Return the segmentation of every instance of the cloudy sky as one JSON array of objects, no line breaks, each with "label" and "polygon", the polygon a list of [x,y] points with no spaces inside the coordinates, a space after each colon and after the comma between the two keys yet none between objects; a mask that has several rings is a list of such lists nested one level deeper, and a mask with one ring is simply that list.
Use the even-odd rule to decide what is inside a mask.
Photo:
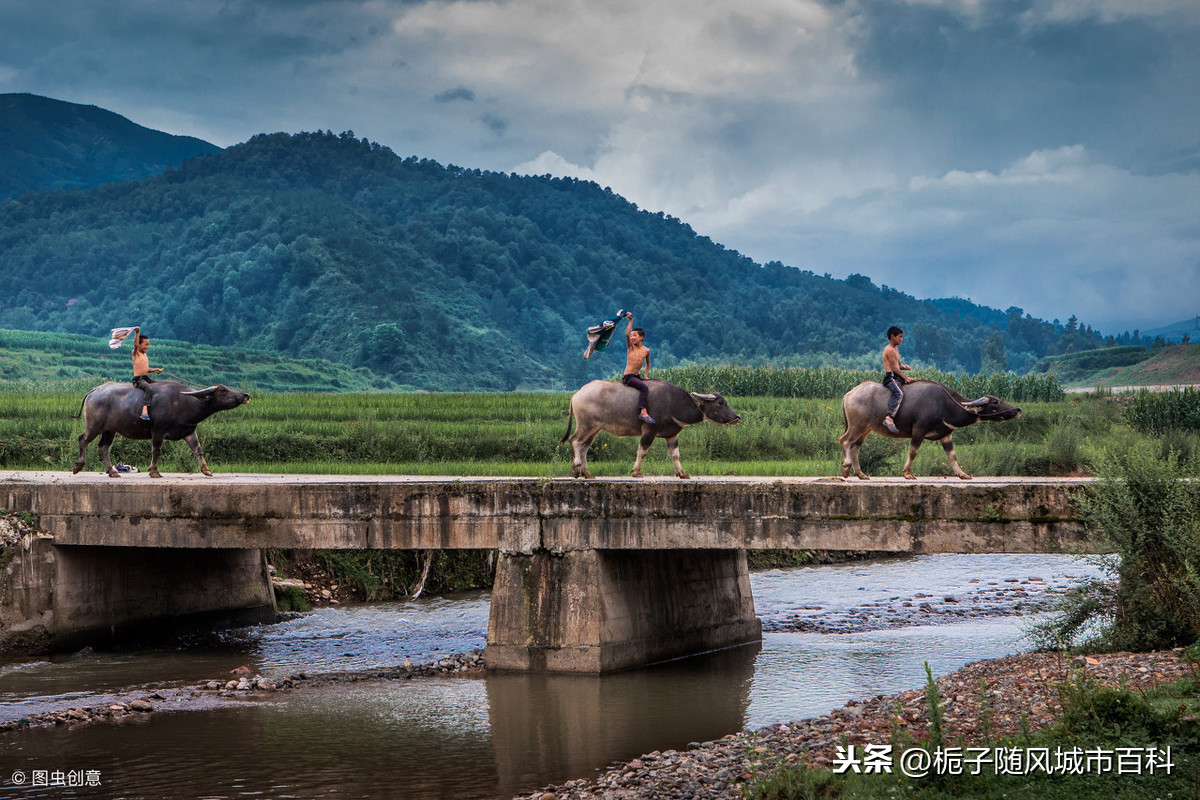
[{"label": "cloudy sky", "polygon": [[1200,1],[1187,0],[243,0],[0,0],[0,92],[28,92],[110,109],[146,126],[231,146],[263,131],[349,130],[398,152],[469,167],[590,178],[648,209],[678,216],[699,232],[751,257],[842,277],[855,272],[919,297],[958,296],[1003,309],[1014,305],[1045,319],[1077,317],[1107,333],[1154,327],[1200,314]]}]

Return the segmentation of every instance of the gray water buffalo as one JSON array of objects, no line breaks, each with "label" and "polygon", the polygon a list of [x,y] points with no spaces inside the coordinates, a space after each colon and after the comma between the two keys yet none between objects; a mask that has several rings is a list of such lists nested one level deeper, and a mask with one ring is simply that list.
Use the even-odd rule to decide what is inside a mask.
[{"label": "gray water buffalo", "polygon": [[250,395],[218,385],[195,391],[188,391],[179,383],[168,381],[156,381],[151,386],[149,409],[150,422],[140,419],[140,410],[145,398],[142,390],[130,384],[109,382],[93,389],[83,400],[81,410],[86,430],[78,437],[79,455],[72,471],[77,474],[84,466],[86,446],[99,435],[99,450],[106,473],[111,477],[120,477],[110,461],[109,448],[116,435],[138,440],[150,439],[152,443],[152,457],[149,473],[151,477],[162,477],[157,466],[163,440],[185,440],[197,458],[201,471],[208,476],[212,475],[203,456],[195,431],[198,424],[216,412],[233,408],[249,401]]},{"label": "gray water buffalo", "polygon": [[[679,457],[677,436],[684,427],[709,419],[721,424],[736,424],[742,418],[730,409],[721,395],[690,393],[676,385],[658,379],[646,379],[649,390],[647,411],[656,422],[652,424],[639,420],[638,391],[617,382],[598,380],[591,381],[571,397],[567,430],[559,444],[571,441],[574,454],[572,473],[575,477],[592,478],[587,466],[587,451],[595,436],[602,430],[617,436],[639,436],[640,440],[632,476],[642,477],[641,466],[645,454],[655,438],[664,438],[678,477],[685,479],[691,477],[683,471]],[[571,430],[573,420],[579,424],[573,436]]]},{"label": "gray water buffalo", "polygon": [[910,438],[908,457],[904,467],[904,478],[913,479],[912,464],[923,440],[940,440],[956,476],[963,479],[971,478],[958,464],[952,441],[953,431],[981,420],[1001,421],[1016,418],[1021,414],[1021,409],[1004,403],[994,396],[986,395],[971,401],[940,383],[919,379],[903,386],[903,400],[894,420],[900,433],[891,433],[883,425],[890,393],[880,382],[867,381],[859,384],[843,396],[843,408],[846,430],[839,438],[845,456],[842,471],[843,477],[849,477],[852,471],[861,479],[867,479],[858,463],[858,453],[868,435],[874,431],[888,438]]}]

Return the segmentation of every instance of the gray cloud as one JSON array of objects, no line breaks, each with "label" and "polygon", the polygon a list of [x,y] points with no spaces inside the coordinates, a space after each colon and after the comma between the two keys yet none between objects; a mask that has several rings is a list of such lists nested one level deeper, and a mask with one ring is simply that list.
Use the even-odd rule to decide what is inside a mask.
[{"label": "gray cloud", "polygon": [[464,87],[459,87],[454,89],[445,91],[435,95],[434,101],[440,103],[444,103],[456,101],[475,101],[475,93]]}]

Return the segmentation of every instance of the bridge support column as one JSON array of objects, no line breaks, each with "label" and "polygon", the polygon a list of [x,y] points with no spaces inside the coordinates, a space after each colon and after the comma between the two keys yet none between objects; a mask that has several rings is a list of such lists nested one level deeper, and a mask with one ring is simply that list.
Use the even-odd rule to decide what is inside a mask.
[{"label": "bridge support column", "polygon": [[541,549],[531,554],[501,552],[494,584],[485,657],[489,668],[503,670],[602,673],[625,669],[761,640],[761,624],[755,615],[744,550],[610,550],[590,549],[555,553]]},{"label": "bridge support column", "polygon": [[5,589],[0,598],[0,649],[38,651],[71,649],[87,644],[105,645],[162,631],[174,632],[191,624],[203,627],[242,625],[273,621],[277,616],[274,595],[261,549],[187,549],[53,545],[52,537],[36,537],[27,552],[20,552],[5,568]]}]

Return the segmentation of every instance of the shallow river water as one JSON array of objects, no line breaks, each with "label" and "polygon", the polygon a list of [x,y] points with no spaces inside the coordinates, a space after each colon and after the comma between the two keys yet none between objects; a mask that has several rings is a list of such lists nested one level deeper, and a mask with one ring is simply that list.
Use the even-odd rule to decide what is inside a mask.
[{"label": "shallow river water", "polygon": [[[1039,555],[944,555],[758,572],[751,575],[756,609],[765,626],[762,646],[739,648],[606,676],[497,675],[327,684],[242,700],[220,708],[152,714],[137,723],[0,733],[0,797],[241,798],[504,798],[552,783],[593,775],[615,761],[829,712],[848,701],[920,687],[926,660],[938,676],[968,663],[1029,649],[1023,633],[1036,610],[1093,568],[1071,557]],[[263,676],[366,670],[427,661],[485,646],[489,598],[485,592],[448,598],[324,609],[279,624],[236,630],[161,647],[119,652],[85,652],[49,660],[0,663],[0,719],[11,719],[47,709],[100,704],[109,695],[142,687],[186,686],[221,677],[243,664]],[[103,789],[16,786],[11,777],[36,770],[100,771]]]}]

